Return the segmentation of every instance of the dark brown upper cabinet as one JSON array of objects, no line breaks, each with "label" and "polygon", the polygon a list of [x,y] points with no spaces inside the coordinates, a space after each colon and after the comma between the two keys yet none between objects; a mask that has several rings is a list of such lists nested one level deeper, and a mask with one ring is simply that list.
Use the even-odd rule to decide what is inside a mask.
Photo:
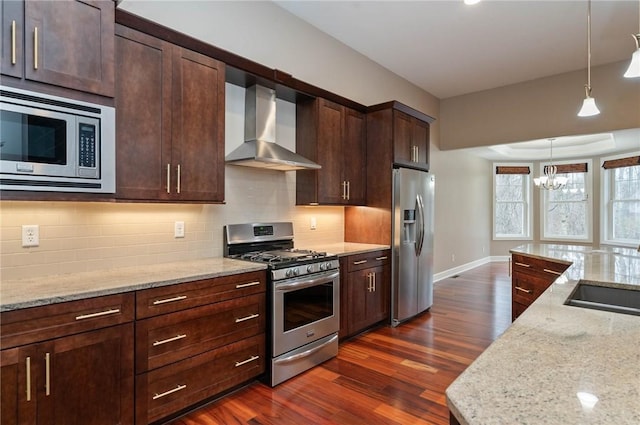
[{"label": "dark brown upper cabinet", "polygon": [[0,67],[2,74],[28,80],[110,97],[114,96],[114,22],[115,4],[112,0],[54,1],[27,1],[5,1],[1,2],[2,14],[2,51]]},{"label": "dark brown upper cabinet", "polygon": [[157,201],[187,201],[215,203],[224,202],[224,119],[225,97],[225,67],[223,63],[206,56],[123,26],[117,25],[116,30],[116,133],[117,143],[116,198],[121,199]]},{"label": "dark brown upper cabinet", "polygon": [[300,205],[318,204],[331,205],[366,205],[366,124],[365,115],[357,111],[321,98],[297,103],[296,138],[296,152],[323,166],[320,170],[298,170],[296,181],[296,202]]}]

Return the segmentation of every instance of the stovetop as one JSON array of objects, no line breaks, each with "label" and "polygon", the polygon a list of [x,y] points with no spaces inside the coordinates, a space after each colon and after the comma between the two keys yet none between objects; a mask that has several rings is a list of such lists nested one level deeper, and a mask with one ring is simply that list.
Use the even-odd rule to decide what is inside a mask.
[{"label": "stovetop", "polygon": [[295,249],[260,251],[254,251],[231,256],[233,258],[255,262],[266,263],[272,269],[277,269],[287,267],[309,264],[326,260],[336,259],[337,255],[311,250]]}]

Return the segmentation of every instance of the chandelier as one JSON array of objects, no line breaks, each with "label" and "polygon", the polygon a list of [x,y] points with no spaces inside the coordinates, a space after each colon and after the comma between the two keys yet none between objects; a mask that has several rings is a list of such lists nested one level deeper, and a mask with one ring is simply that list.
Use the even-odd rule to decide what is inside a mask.
[{"label": "chandelier", "polygon": [[550,144],[550,160],[549,165],[544,167],[544,175],[536,178],[534,178],[534,184],[542,189],[549,190],[556,190],[562,188],[566,184],[568,179],[563,176],[557,176],[557,167],[553,163],[553,142],[554,138],[549,138]]}]

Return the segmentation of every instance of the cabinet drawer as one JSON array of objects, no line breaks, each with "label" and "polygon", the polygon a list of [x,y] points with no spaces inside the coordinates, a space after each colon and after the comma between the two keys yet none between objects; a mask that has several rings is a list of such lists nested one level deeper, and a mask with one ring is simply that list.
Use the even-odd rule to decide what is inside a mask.
[{"label": "cabinet drawer", "polygon": [[266,270],[258,272],[246,273],[196,281],[145,290],[137,291],[136,296],[136,318],[141,319],[191,308],[244,296],[266,292]]},{"label": "cabinet drawer", "polygon": [[134,293],[126,293],[85,299],[60,303],[5,312],[0,314],[0,332],[1,338],[0,348],[3,349],[78,333],[133,321],[134,317]]},{"label": "cabinet drawer", "polygon": [[522,273],[514,273],[512,280],[512,300],[528,306],[536,299],[549,287],[552,282],[541,278]]},{"label": "cabinet drawer", "polygon": [[513,301],[512,306],[512,321],[513,321],[517,318],[525,311],[528,306],[529,305],[524,305]]},{"label": "cabinet drawer", "polygon": [[557,262],[516,254],[512,254],[513,266],[514,273],[518,271],[533,273],[543,273],[547,275],[551,278],[556,277],[563,273],[569,266],[568,264]]},{"label": "cabinet drawer", "polygon": [[136,423],[145,424],[155,421],[256,377],[265,371],[265,335],[261,334],[250,338],[228,345],[138,376],[136,378]]},{"label": "cabinet drawer", "polygon": [[351,272],[368,268],[376,267],[384,265],[390,262],[390,250],[380,250],[382,251],[377,251],[347,256],[345,260],[347,265],[347,271]]},{"label": "cabinet drawer", "polygon": [[265,332],[265,294],[257,294],[160,316],[142,320],[136,323],[136,372],[140,373],[163,366],[235,341]]}]

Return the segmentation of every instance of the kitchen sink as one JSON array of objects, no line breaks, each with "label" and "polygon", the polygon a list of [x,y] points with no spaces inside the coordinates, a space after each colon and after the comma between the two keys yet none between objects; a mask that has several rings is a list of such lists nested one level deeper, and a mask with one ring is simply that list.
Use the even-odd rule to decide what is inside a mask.
[{"label": "kitchen sink", "polygon": [[588,284],[580,281],[573,291],[567,299],[564,304],[574,306],[640,316],[640,288],[637,290],[613,287],[607,287]]}]

